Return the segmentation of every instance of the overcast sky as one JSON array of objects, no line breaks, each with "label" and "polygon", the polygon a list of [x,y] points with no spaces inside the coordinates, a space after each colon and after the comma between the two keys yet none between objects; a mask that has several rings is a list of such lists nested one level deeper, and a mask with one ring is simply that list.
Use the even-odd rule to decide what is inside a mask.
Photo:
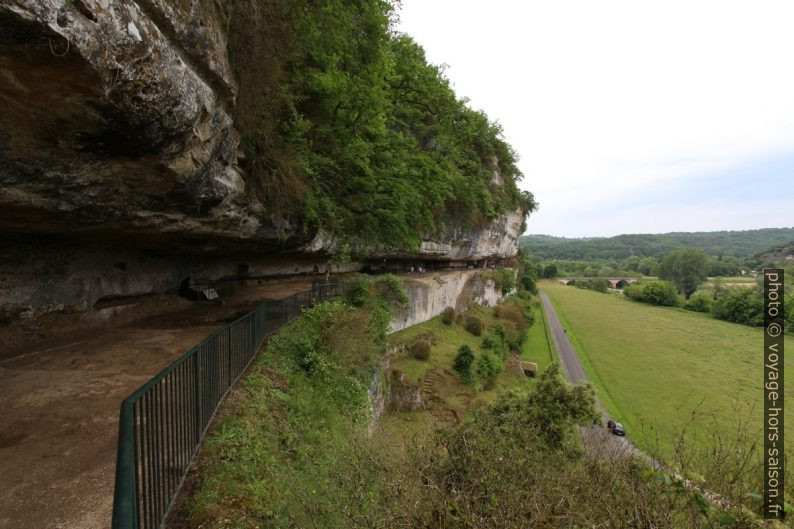
[{"label": "overcast sky", "polygon": [[424,46],[430,63],[448,65],[447,74],[458,94],[502,124],[507,141],[519,152],[524,179],[520,186],[533,192],[542,206],[529,220],[527,232],[569,236],[606,236],[624,233],[650,233],[794,226],[794,1],[639,1],[402,0],[399,28]]}]

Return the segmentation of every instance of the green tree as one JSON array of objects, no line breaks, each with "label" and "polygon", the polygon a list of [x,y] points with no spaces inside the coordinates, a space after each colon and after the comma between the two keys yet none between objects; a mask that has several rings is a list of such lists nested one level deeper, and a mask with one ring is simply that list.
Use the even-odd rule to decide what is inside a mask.
[{"label": "green tree", "polygon": [[472,350],[469,346],[464,344],[459,349],[453,363],[453,369],[457,372],[464,383],[470,383],[472,379],[471,367],[474,361],[475,356]]},{"label": "green tree", "polygon": [[716,318],[747,325],[758,326],[763,325],[763,300],[761,296],[755,289],[747,288],[724,288],[716,298],[715,300],[713,312]]},{"label": "green tree", "polygon": [[681,303],[676,287],[673,283],[667,281],[649,280],[629,285],[624,288],[624,295],[633,300],[663,306],[679,306]]},{"label": "green tree", "polygon": [[691,296],[684,305],[685,309],[693,311],[706,313],[711,312],[713,304],[713,298],[706,292],[696,292]]},{"label": "green tree", "polygon": [[675,283],[680,293],[687,299],[706,279],[709,269],[709,261],[708,257],[703,250],[695,249],[679,250],[670,252],[665,256],[660,267],[659,276],[660,278],[672,281]]},{"label": "green tree", "polygon": [[557,276],[558,272],[557,266],[553,263],[546,265],[543,269],[542,278],[553,278]]},{"label": "green tree", "polygon": [[605,294],[608,290],[608,285],[606,280],[602,278],[598,278],[591,281],[590,286],[591,289]]},{"label": "green tree", "polygon": [[657,259],[653,257],[646,257],[641,259],[638,265],[638,271],[644,275],[649,276],[657,276],[659,273],[659,263]]},{"label": "green tree", "polygon": [[630,271],[639,272],[640,262],[641,262],[641,258],[637,256],[630,256],[623,261],[623,268]]},{"label": "green tree", "polygon": [[[344,2],[329,0],[257,0],[231,10],[229,47],[232,65],[240,87],[238,115],[248,183],[261,202],[305,226],[307,233],[322,228],[350,244],[354,251],[377,242],[398,249],[416,250],[424,237],[442,236],[451,230],[481,227],[508,211],[536,209],[533,195],[516,187],[521,175],[514,150],[503,140],[502,128],[456,95],[442,69],[429,63],[421,46],[407,36],[394,31],[394,2],[383,0]],[[500,173],[502,185],[491,185],[494,171]]]},{"label": "green tree", "polygon": [[483,352],[477,360],[476,365],[476,370],[479,380],[482,381],[485,386],[488,386],[498,374],[502,371],[503,367],[501,362],[492,352]]}]

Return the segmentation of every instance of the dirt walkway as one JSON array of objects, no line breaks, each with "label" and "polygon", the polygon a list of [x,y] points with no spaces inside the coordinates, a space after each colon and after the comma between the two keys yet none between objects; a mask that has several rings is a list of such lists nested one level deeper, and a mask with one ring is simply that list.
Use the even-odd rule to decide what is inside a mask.
[{"label": "dirt walkway", "polygon": [[192,303],[182,310],[141,319],[118,328],[86,331],[32,345],[0,356],[0,425],[0,473],[3,483],[0,493],[0,529],[103,529],[109,527],[112,504],[119,404],[136,388],[210,333],[237,315],[247,312],[265,298],[278,299],[310,287],[310,278],[269,282],[240,288],[222,304]]}]

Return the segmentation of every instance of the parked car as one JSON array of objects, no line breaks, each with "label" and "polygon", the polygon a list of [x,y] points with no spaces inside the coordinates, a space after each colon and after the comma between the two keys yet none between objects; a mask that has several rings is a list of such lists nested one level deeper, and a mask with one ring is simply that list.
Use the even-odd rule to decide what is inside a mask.
[{"label": "parked car", "polygon": [[613,421],[611,419],[607,421],[607,427],[610,432],[615,435],[621,436],[625,436],[625,432],[623,427],[621,423]]}]

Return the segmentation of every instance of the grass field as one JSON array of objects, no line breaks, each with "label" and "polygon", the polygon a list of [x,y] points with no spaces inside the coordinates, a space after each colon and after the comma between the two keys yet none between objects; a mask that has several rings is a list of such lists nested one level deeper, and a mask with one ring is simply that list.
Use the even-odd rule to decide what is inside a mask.
[{"label": "grass field", "polygon": [[737,276],[735,277],[710,277],[706,282],[706,287],[713,288],[716,284],[720,284],[724,287],[740,287],[753,288],[757,283],[757,278],[742,276]]},{"label": "grass field", "polygon": [[[761,329],[715,320],[707,315],[637,303],[617,296],[564,286],[556,282],[544,282],[540,287],[548,293],[581,358],[596,392],[612,415],[626,425],[629,437],[642,448],[648,449],[657,442],[663,454],[669,454],[675,437],[691,420],[693,410],[706,417],[687,436],[702,440],[717,428],[729,435],[736,430],[737,417],[749,418],[754,438],[761,440],[762,411],[763,337]],[[789,421],[784,429],[788,439],[794,439],[794,425]],[[790,385],[784,395],[789,399],[794,398]]]}]

